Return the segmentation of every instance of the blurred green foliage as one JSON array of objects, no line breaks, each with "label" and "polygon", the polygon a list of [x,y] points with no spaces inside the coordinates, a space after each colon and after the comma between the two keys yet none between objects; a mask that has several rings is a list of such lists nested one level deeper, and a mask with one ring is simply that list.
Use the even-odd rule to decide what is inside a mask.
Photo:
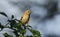
[{"label": "blurred green foliage", "polygon": [[2,34],[6,37],[14,37],[12,35],[8,35],[7,33]]},{"label": "blurred green foliage", "polygon": [[[10,27],[5,26],[7,27],[2,26],[1,22],[0,24],[1,32],[3,28],[9,28],[15,31],[12,32],[17,36],[15,37],[42,37],[41,36],[41,35],[39,31],[32,29],[33,28],[29,25],[27,26],[23,26],[21,22],[19,20],[15,19],[14,18],[14,14],[13,16],[12,14],[11,19],[6,20],[9,22],[5,25],[10,25]],[[30,36],[26,35],[26,36],[25,35],[27,31],[28,30],[33,34]],[[6,33],[4,33],[4,36],[7,37],[13,37],[13,36]],[[8,18],[8,17],[5,13],[1,12],[0,13],[1,14]]]}]

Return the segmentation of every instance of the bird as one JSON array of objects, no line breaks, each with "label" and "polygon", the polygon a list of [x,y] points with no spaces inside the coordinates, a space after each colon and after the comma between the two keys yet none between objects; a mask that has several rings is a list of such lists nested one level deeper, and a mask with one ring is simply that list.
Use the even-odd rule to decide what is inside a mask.
[{"label": "bird", "polygon": [[24,11],[24,12],[20,20],[20,21],[22,24],[23,25],[27,26],[29,22],[30,18],[31,12],[30,10],[28,10]]}]

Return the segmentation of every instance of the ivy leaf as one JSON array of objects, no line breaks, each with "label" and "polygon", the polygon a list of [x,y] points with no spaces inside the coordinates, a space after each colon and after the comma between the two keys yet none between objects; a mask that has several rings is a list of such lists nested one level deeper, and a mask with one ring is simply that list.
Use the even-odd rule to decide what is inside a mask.
[{"label": "ivy leaf", "polygon": [[34,37],[41,37],[41,35],[39,31],[33,29],[29,29],[31,33],[32,33]]},{"label": "ivy leaf", "polygon": [[0,14],[5,15],[3,16],[8,17],[4,12],[0,12]]}]

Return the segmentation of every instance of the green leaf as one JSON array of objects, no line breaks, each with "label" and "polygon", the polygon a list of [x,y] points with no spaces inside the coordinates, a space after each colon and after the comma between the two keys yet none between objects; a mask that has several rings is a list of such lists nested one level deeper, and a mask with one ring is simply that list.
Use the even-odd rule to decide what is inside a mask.
[{"label": "green leaf", "polygon": [[20,33],[24,36],[25,32],[26,34],[26,29],[22,29],[21,31],[20,29]]},{"label": "green leaf", "polygon": [[21,34],[19,37],[23,37]]},{"label": "green leaf", "polygon": [[0,25],[1,30],[3,30],[4,26],[2,26],[1,22]]},{"label": "green leaf", "polygon": [[17,36],[15,37],[19,37],[18,31],[16,30],[15,29],[13,33]]},{"label": "green leaf", "polygon": [[16,26],[16,28],[20,29],[21,25],[21,23],[17,23]]},{"label": "green leaf", "polygon": [[32,26],[28,25],[27,26],[28,28],[32,28]]},{"label": "green leaf", "polygon": [[34,37],[41,37],[41,35],[39,31],[33,29],[29,29],[31,33],[32,33]]},{"label": "green leaf", "polygon": [[34,37],[31,35],[29,36],[23,36],[26,37]]},{"label": "green leaf", "polygon": [[11,18],[12,20],[14,17],[14,15],[12,15]]},{"label": "green leaf", "polygon": [[0,14],[5,15],[3,16],[8,17],[4,12],[0,12]]},{"label": "green leaf", "polygon": [[14,37],[12,35],[8,35],[7,33],[2,34],[6,37]]},{"label": "green leaf", "polygon": [[20,34],[24,35],[26,32],[26,30],[23,25],[19,22],[19,24],[18,22],[16,26],[18,30],[18,32],[20,32]]},{"label": "green leaf", "polygon": [[17,24],[15,20],[8,20],[8,22],[9,22],[11,27],[16,27],[16,23]]}]

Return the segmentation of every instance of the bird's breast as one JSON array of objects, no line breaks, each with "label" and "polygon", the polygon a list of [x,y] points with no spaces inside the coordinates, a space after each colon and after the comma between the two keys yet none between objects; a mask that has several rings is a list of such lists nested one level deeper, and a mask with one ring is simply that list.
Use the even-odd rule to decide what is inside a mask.
[{"label": "bird's breast", "polygon": [[23,22],[21,23],[26,23],[28,21],[29,17],[28,15],[24,15],[21,21]]}]

